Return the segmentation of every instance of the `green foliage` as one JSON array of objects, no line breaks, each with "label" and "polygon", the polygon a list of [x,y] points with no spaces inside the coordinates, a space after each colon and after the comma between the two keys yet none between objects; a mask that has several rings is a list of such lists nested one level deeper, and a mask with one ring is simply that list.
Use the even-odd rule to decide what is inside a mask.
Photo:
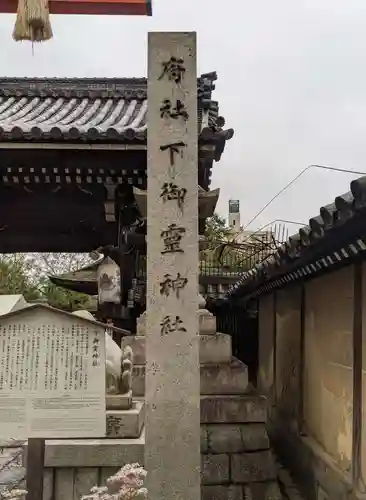
[{"label": "green foliage", "polygon": [[87,295],[63,289],[52,284],[48,277],[50,275],[56,275],[71,271],[86,264],[89,260],[85,255],[79,254],[16,254],[0,256],[0,294],[22,294],[27,301],[43,301],[54,307],[69,311],[80,309],[87,309],[91,304],[91,298]]},{"label": "green foliage", "polygon": [[31,269],[29,264],[23,255],[20,254],[16,254],[11,256],[4,256],[0,257],[0,295],[9,294],[9,295],[16,294],[22,294],[26,300],[36,300],[41,298],[41,295],[36,284],[33,281],[31,277]]},{"label": "green foliage", "polygon": [[64,289],[55,285],[51,283],[49,279],[46,279],[45,282],[40,284],[42,295],[47,301],[50,306],[58,308],[67,311],[73,311],[83,309],[88,309],[91,305],[91,299],[88,295]]},{"label": "green foliage", "polygon": [[227,241],[230,236],[230,231],[226,224],[226,220],[215,213],[214,215],[206,220],[206,224],[205,237],[207,241]]},{"label": "green foliage", "polygon": [[252,267],[251,256],[252,252],[247,245],[236,242],[236,234],[232,232],[226,224],[226,220],[215,213],[212,217],[206,220],[205,241],[200,244],[200,267],[202,271],[207,272],[228,273],[236,273],[244,271]]}]

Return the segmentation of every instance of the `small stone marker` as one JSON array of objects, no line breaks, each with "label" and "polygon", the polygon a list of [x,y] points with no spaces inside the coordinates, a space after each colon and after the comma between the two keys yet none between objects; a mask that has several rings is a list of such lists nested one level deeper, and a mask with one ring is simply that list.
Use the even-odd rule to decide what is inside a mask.
[{"label": "small stone marker", "polygon": [[148,131],[147,256],[146,380],[146,421],[145,467],[148,472],[147,485],[150,500],[170,500],[174,499],[195,500],[200,499],[200,384],[198,318],[198,206],[197,117],[196,33],[149,33],[148,46]]}]

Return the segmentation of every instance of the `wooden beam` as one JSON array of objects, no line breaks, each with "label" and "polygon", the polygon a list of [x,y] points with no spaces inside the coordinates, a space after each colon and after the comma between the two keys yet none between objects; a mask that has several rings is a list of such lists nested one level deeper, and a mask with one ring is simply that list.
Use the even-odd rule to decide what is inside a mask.
[{"label": "wooden beam", "polygon": [[[151,16],[151,2],[148,0],[51,0],[49,4],[50,14],[56,14],[89,15],[136,15]],[[15,13],[17,9],[17,2],[14,0],[0,0],[0,13]]]},{"label": "wooden beam", "polygon": [[43,484],[45,448],[45,439],[33,438],[28,440],[27,453],[27,460],[26,485],[27,491],[26,500],[39,500],[43,498]]}]

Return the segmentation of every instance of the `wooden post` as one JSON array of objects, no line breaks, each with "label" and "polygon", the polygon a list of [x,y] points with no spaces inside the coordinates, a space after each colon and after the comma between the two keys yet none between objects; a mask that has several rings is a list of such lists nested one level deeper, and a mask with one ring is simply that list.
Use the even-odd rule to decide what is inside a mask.
[{"label": "wooden post", "polygon": [[28,440],[27,451],[27,459],[26,463],[27,465],[26,478],[27,500],[43,500],[43,476],[44,468],[45,446],[45,440],[40,438],[33,438]]}]

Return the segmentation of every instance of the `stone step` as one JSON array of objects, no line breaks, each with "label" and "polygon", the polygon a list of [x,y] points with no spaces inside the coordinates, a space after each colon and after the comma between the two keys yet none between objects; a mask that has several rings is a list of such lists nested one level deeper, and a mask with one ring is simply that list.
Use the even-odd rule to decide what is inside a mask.
[{"label": "stone step", "polygon": [[[246,391],[248,384],[248,370],[246,365],[233,357],[231,363],[219,364],[201,365],[200,370],[201,375],[200,379],[201,389],[201,395],[223,395],[242,394]],[[134,365],[133,371],[132,388],[134,396],[139,397],[144,396],[145,392],[145,365]]]},{"label": "stone step", "polygon": [[202,500],[282,500],[283,498],[277,483],[278,482],[273,481],[269,482],[261,482],[244,485],[233,484],[229,485],[210,485],[202,486],[201,491],[201,496]]},{"label": "stone step", "polygon": [[145,417],[145,405],[143,401],[134,401],[131,409],[125,410],[106,410],[107,426],[107,438],[136,438],[140,437],[144,423]]},{"label": "stone step", "polygon": [[210,395],[201,396],[201,402],[200,406],[201,416],[201,424],[246,423],[265,423],[267,419],[267,411],[268,403],[265,397],[254,393],[253,394],[237,395],[222,395],[218,396]]},{"label": "stone step", "polygon": [[[268,481],[276,481],[277,477],[277,470],[273,454],[270,450],[264,450],[247,453],[221,454],[205,454],[201,455],[202,462],[201,469],[201,479],[203,485],[208,485],[237,484],[247,484]],[[255,499],[261,497],[254,497]]]},{"label": "stone step", "polygon": [[270,449],[270,444],[265,423],[247,423],[245,424],[201,424],[201,453],[209,454],[232,453],[243,453],[257,451],[264,451]]},{"label": "stone step", "polygon": [[[200,363],[204,364],[227,363],[231,361],[232,351],[231,337],[226,334],[218,333],[214,335],[200,335]],[[121,347],[123,350],[127,345],[132,348],[134,356],[134,364],[138,365],[142,365],[146,363],[146,348],[145,350],[146,342],[146,336],[127,336],[122,338]]]}]

